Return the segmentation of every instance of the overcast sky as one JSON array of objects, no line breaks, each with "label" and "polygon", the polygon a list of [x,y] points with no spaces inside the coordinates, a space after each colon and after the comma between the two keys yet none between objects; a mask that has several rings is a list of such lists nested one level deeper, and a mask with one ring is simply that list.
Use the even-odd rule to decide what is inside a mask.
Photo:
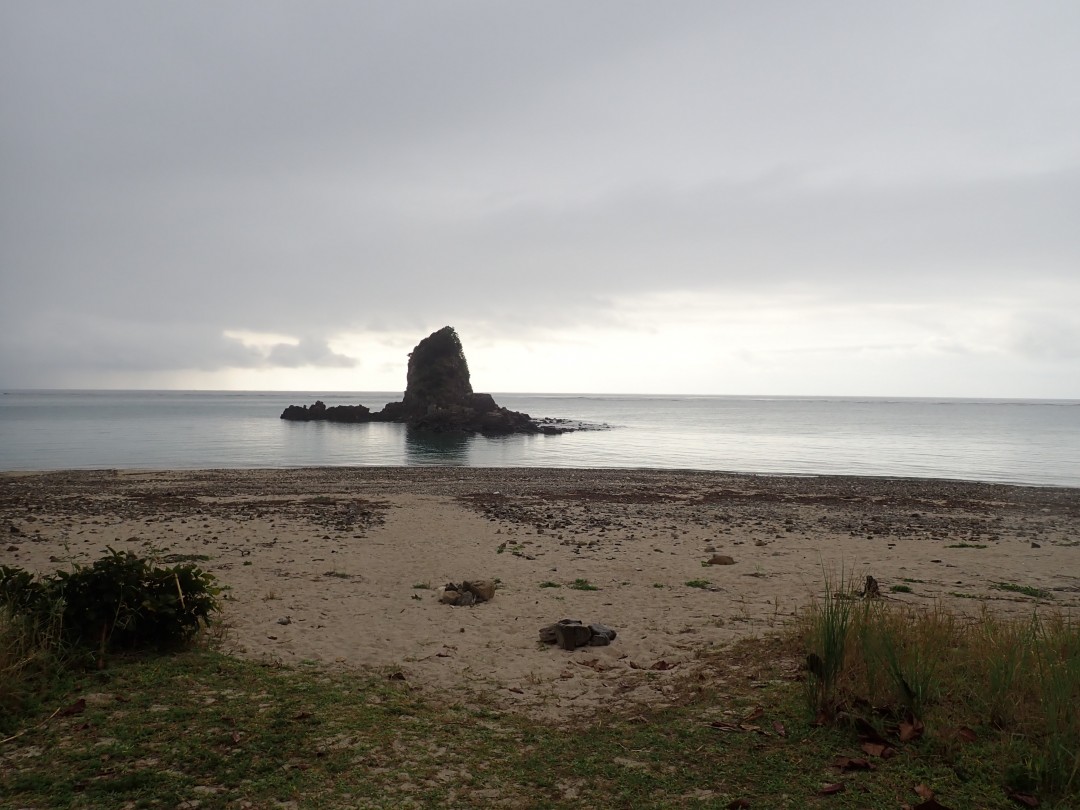
[{"label": "overcast sky", "polygon": [[1080,2],[1004,2],[748,2],[504,2],[85,2],[0,4],[0,388],[69,387],[402,390],[407,353],[420,338],[449,323],[461,334],[477,391],[959,396],[1080,398]]}]

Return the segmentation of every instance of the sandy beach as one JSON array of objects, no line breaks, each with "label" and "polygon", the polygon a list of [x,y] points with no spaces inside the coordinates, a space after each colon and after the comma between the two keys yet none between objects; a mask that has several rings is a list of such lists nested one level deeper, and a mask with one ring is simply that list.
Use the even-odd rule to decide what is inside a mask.
[{"label": "sandy beach", "polygon": [[[422,688],[437,688],[538,716],[583,715],[612,705],[663,704],[673,691],[673,679],[698,675],[711,650],[741,636],[765,632],[788,620],[823,586],[823,570],[875,576],[886,598],[929,607],[939,603],[961,611],[1031,612],[1037,601],[1000,583],[1043,589],[1056,608],[1080,607],[1080,490],[1005,486],[959,482],[831,477],[771,477],[694,472],[441,468],[319,468],[287,470],[171,471],[90,471],[0,474],[0,563],[41,571],[95,560],[107,547],[155,554],[161,562],[193,561],[220,578],[230,645],[240,654],[276,660],[374,668]],[[614,644],[569,652],[538,643],[538,629],[565,617],[606,624],[619,632]],[[471,608],[440,604],[440,586],[468,579],[498,580],[495,599]],[[715,554],[732,557],[733,565],[702,565]]]}]

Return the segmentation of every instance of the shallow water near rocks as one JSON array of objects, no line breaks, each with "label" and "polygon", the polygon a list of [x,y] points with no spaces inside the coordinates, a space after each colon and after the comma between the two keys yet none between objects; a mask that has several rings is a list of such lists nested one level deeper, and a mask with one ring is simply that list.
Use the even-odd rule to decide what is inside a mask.
[{"label": "shallow water near rocks", "polygon": [[311,466],[447,466],[694,469],[787,474],[840,474],[961,479],[1043,485],[1080,486],[1080,400],[1013,400],[494,394],[498,404],[533,416],[612,424],[613,429],[556,435],[489,437],[418,434],[396,424],[291,423],[278,418],[287,405],[323,400],[328,405],[362,403],[374,409],[400,397],[400,392],[0,391],[0,470],[259,468]]}]

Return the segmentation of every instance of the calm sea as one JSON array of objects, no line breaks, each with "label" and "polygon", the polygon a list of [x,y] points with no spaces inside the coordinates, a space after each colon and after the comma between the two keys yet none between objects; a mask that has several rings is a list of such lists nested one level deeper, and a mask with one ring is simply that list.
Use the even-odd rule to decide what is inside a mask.
[{"label": "calm sea", "polygon": [[285,406],[322,400],[329,405],[362,403],[376,410],[401,393],[138,391],[1,391],[0,396],[0,470],[45,470],[87,468],[252,468],[335,465],[430,465],[575,467],[676,468],[788,474],[839,474],[946,478],[1080,487],[1080,401],[957,400],[861,398],[733,397],[495,394],[499,404],[540,417],[559,417],[611,424],[612,429],[555,436],[517,436],[500,438],[419,436],[396,424],[347,425],[285,422],[278,417]]}]

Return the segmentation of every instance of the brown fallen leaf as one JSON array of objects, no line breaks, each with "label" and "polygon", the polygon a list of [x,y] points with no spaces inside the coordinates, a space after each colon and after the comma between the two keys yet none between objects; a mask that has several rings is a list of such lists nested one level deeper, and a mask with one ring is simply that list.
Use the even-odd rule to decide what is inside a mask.
[{"label": "brown fallen leaf", "polygon": [[1040,803],[1038,799],[1034,795],[1010,791],[1007,796],[1011,800],[1027,807],[1038,807]]},{"label": "brown fallen leaf", "polygon": [[952,809],[940,804],[935,798],[931,798],[913,807],[913,810],[950,810]]},{"label": "brown fallen leaf", "polygon": [[87,704],[85,698],[80,698],[73,703],[57,712],[55,716],[62,717],[74,716],[81,714],[85,711]]},{"label": "brown fallen leaf", "polygon": [[872,770],[873,766],[869,761],[863,758],[852,758],[845,756],[838,756],[834,761],[832,767],[838,768],[842,772],[847,772],[859,770]]},{"label": "brown fallen leaf", "polygon": [[761,706],[757,706],[741,719],[743,723],[749,723],[761,717],[764,711]]},{"label": "brown fallen leaf", "polygon": [[721,721],[714,721],[709,723],[710,727],[718,730],[727,731],[737,731],[741,730],[737,724]]},{"label": "brown fallen leaf", "polygon": [[920,783],[914,787],[914,792],[921,798],[926,799],[930,799],[934,798],[934,791],[924,784]]},{"label": "brown fallen leaf", "polygon": [[651,670],[660,671],[665,671],[673,669],[678,665],[666,661],[662,659],[654,663],[650,668]]},{"label": "brown fallen leaf", "polygon": [[924,729],[924,724],[916,718],[910,717],[899,723],[899,738],[901,742],[910,742],[918,739],[922,736]]},{"label": "brown fallen leaf", "polygon": [[824,786],[818,791],[818,795],[824,796],[837,794],[842,792],[846,789],[844,783],[832,783]]},{"label": "brown fallen leaf", "polygon": [[860,718],[856,718],[854,723],[862,741],[888,746],[888,740],[884,739],[874,726],[864,719]]},{"label": "brown fallen leaf", "polygon": [[773,721],[773,728],[777,735],[781,737],[787,737],[785,725],[780,721]]},{"label": "brown fallen leaf", "polygon": [[895,755],[895,749],[888,745],[879,743],[865,742],[861,746],[862,751],[872,757],[884,759],[888,759]]},{"label": "brown fallen leaf", "polygon": [[292,718],[293,720],[298,721],[305,720],[313,717],[313,713],[306,711],[300,711],[295,714]]},{"label": "brown fallen leaf", "polygon": [[727,810],[747,810],[752,807],[749,800],[745,798],[741,798],[732,801],[726,806]]}]

